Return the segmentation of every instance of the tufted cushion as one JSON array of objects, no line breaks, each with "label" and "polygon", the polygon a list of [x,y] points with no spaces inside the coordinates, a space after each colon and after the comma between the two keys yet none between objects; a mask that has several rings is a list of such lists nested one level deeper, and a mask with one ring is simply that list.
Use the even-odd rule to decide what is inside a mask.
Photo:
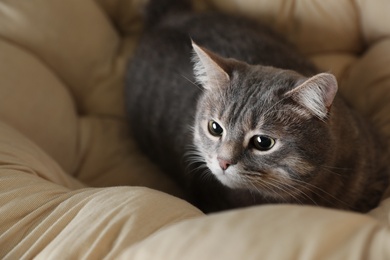
[{"label": "tufted cushion", "polygon": [[[142,155],[129,137],[124,113],[123,90],[123,76],[126,63],[137,44],[137,38],[142,30],[142,7],[146,1],[136,0],[67,0],[5,0],[0,2],[0,217],[0,257],[7,259],[31,258],[46,259],[68,258],[147,259],[242,259],[328,258],[347,259],[390,259],[390,189],[379,207],[365,215],[316,207],[285,205],[259,206],[206,216],[197,209],[181,199],[181,190]],[[311,0],[204,0],[195,2],[198,9],[216,9],[237,13],[266,22],[285,35],[325,71],[332,71],[339,79],[341,92],[355,108],[370,119],[383,135],[383,141],[390,145],[390,58],[390,2],[385,0],[331,0],[327,1]]]}]

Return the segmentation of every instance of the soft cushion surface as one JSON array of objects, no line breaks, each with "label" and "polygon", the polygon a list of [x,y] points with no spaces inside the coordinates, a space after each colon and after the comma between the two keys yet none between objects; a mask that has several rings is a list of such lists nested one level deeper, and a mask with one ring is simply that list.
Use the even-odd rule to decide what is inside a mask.
[{"label": "soft cushion surface", "polygon": [[[137,39],[142,31],[142,9],[146,1],[132,0],[67,0],[5,0],[0,2],[0,216],[0,258],[9,259],[63,259],[258,259],[390,259],[390,189],[378,207],[367,214],[360,214],[323,208],[292,205],[263,205],[205,216],[196,208],[181,199],[181,190],[155,166],[139,152],[129,136],[124,111],[123,88],[125,66],[137,44]],[[346,0],[317,1],[305,0],[204,0],[195,2],[198,10],[217,9],[242,15],[265,22],[283,34],[322,69],[334,73],[339,80],[340,91],[355,108],[369,119],[383,135],[383,142],[390,144],[390,28],[390,1]]]}]

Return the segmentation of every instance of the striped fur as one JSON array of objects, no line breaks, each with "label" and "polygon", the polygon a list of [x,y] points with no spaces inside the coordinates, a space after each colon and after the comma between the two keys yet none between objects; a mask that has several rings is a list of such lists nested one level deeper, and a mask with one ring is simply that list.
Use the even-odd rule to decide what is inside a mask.
[{"label": "striped fur", "polygon": [[[366,211],[377,205],[388,181],[384,147],[370,125],[359,116],[336,94],[337,83],[332,75],[320,73],[289,44],[267,28],[243,19],[220,14],[197,14],[175,12],[147,30],[141,39],[140,44],[129,64],[126,87],[126,104],[132,133],[140,148],[157,164],[183,187],[189,200],[206,212],[264,203],[286,203],[309,204],[360,211]],[[270,149],[264,152],[254,148],[254,138],[260,135],[274,138],[276,144]],[[211,134],[209,128],[210,121],[218,123],[223,131],[219,137]]]}]

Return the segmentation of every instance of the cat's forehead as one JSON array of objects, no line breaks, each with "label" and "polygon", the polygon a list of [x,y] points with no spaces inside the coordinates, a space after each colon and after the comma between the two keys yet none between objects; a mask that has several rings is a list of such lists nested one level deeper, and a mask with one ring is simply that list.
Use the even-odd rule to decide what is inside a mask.
[{"label": "cat's forehead", "polygon": [[214,100],[215,102],[210,102],[207,108],[210,119],[214,119],[220,121],[224,126],[226,128],[240,132],[245,131],[253,130],[261,127],[273,113],[273,109],[279,109],[278,106],[277,101],[271,92],[265,94],[270,96],[267,98],[258,98],[257,95],[247,96],[240,96],[238,95],[232,99],[223,98]]},{"label": "cat's forehead", "polygon": [[222,87],[220,91],[216,93],[216,98],[225,100],[225,104],[229,106],[233,106],[235,111],[248,110],[245,112],[249,112],[252,110],[266,109],[267,106],[273,106],[278,102],[285,98],[284,94],[293,88],[297,80],[295,76],[285,71],[276,69],[253,66],[254,67],[245,71],[240,71],[231,75],[231,81],[229,86]]},{"label": "cat's forehead", "polygon": [[[271,67],[263,66],[247,66],[246,68],[233,72],[231,76],[231,88],[238,90],[240,90],[245,93],[251,92],[259,97],[267,98],[267,95],[276,94],[280,96],[283,92],[286,92],[292,89],[300,77],[300,75],[293,71],[279,69]],[[229,88],[226,89],[228,92]]]},{"label": "cat's forehead", "polygon": [[274,128],[277,121],[282,121],[291,116],[291,112],[297,107],[285,98],[284,94],[294,86],[296,82],[296,77],[287,72],[271,68],[261,69],[252,68],[252,69],[232,75],[230,86],[210,94],[209,107],[211,116],[218,119],[230,129],[234,129],[238,132],[243,132],[266,127],[271,123]]}]

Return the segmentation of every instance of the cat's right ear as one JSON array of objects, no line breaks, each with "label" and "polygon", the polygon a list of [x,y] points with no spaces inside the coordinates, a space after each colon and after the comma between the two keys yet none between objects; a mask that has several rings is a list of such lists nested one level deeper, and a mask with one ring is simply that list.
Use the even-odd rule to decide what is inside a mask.
[{"label": "cat's right ear", "polygon": [[206,89],[210,90],[228,85],[230,81],[230,77],[226,70],[226,66],[225,62],[222,58],[208,50],[199,46],[192,41],[192,45],[194,52],[193,58],[192,59],[194,63],[194,73],[196,81],[202,85]]},{"label": "cat's right ear", "polygon": [[320,73],[308,79],[303,80],[302,82],[298,82],[298,86],[286,93],[287,96],[291,96],[293,100],[294,100],[310,111],[314,115],[321,119],[325,119],[333,102],[338,89],[337,81],[335,77],[331,74],[327,73]]}]

